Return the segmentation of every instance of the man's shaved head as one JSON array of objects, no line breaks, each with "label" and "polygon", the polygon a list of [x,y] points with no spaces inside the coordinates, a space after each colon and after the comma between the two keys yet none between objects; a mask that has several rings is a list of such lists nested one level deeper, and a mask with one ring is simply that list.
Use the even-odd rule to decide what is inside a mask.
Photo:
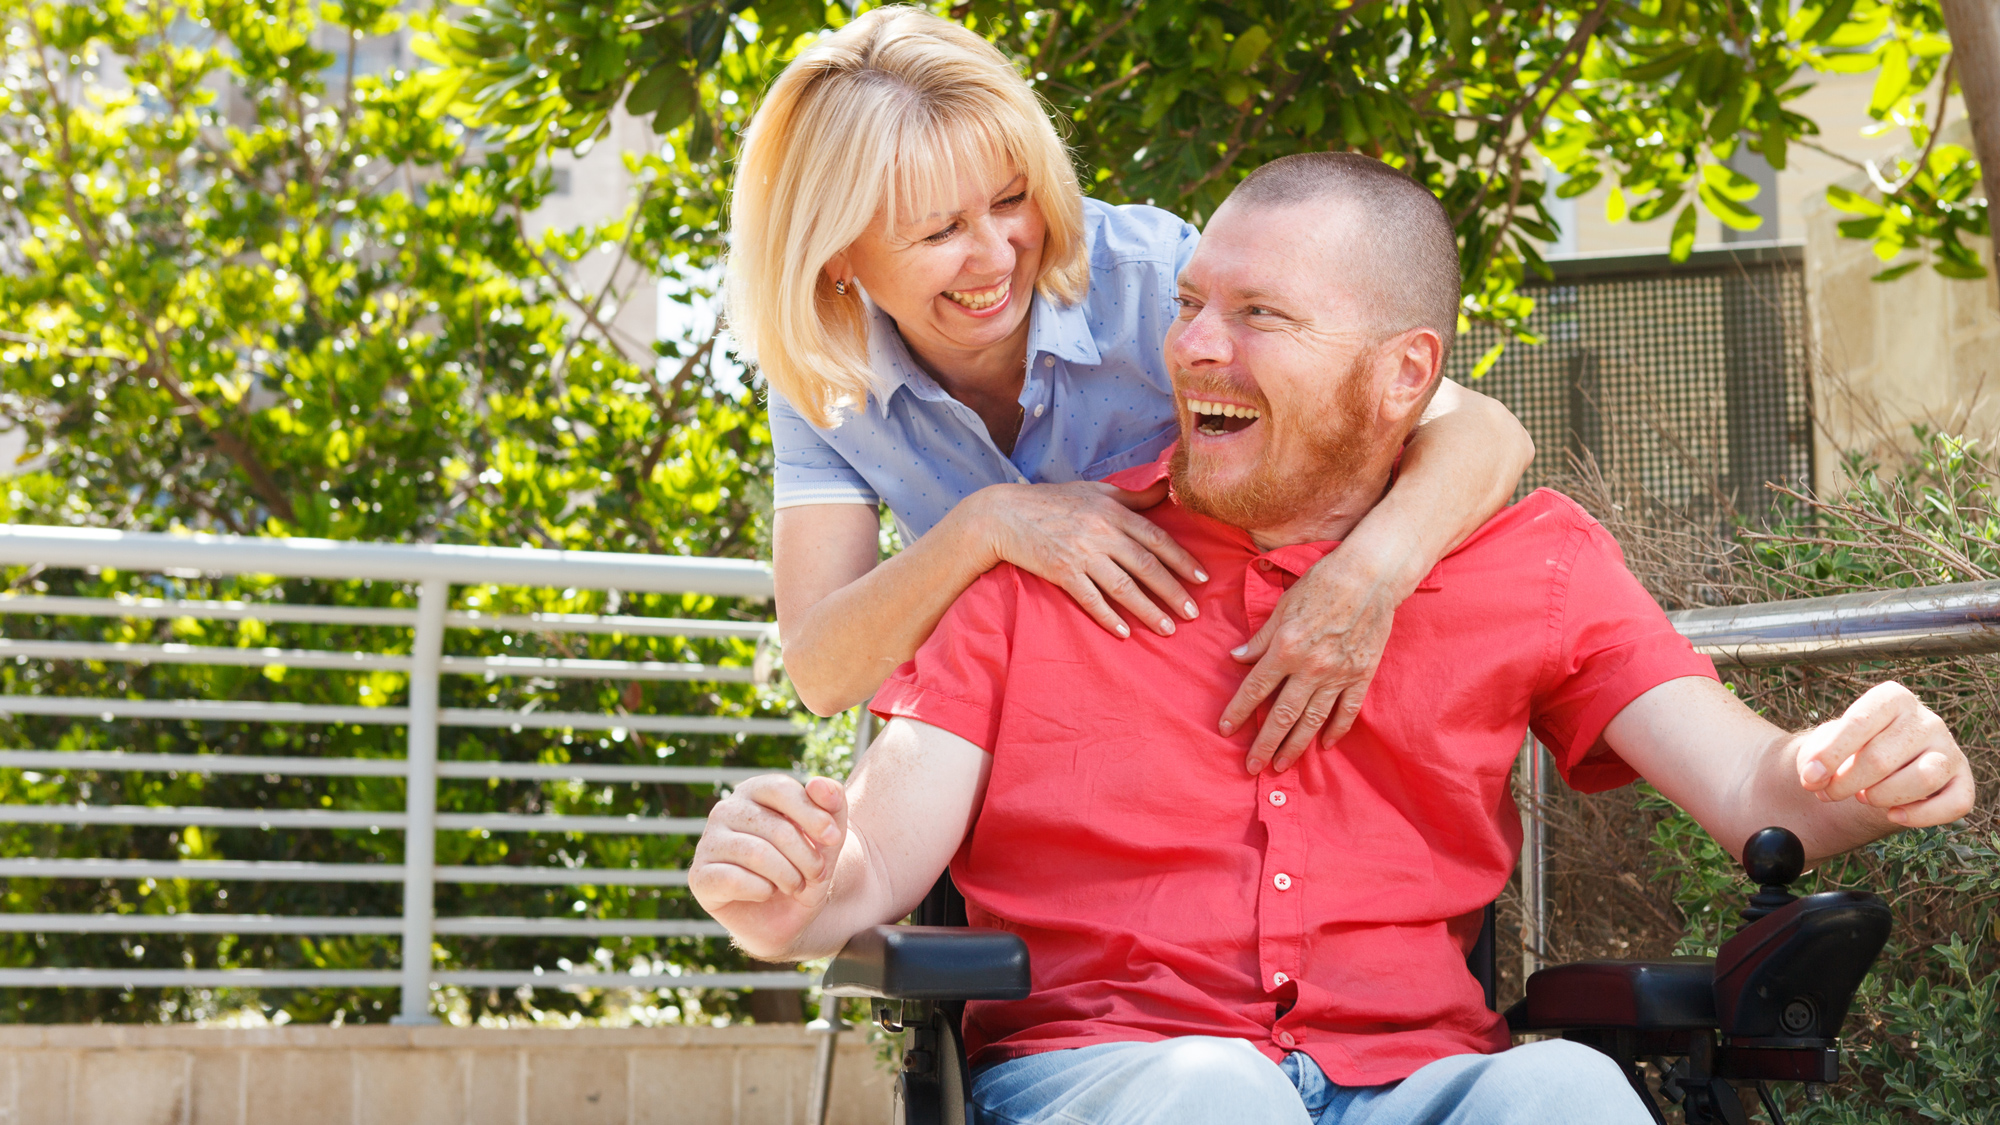
[{"label": "man's shaved head", "polygon": [[1447,353],[1456,333],[1460,299],[1460,269],[1455,231],[1438,198],[1408,175],[1374,158],[1352,152],[1318,152],[1283,157],[1257,168],[1235,188],[1226,205],[1244,208],[1287,208],[1318,203],[1343,211],[1357,241],[1353,248],[1373,274],[1360,286],[1376,298],[1379,327],[1385,336],[1424,325],[1437,331]]}]

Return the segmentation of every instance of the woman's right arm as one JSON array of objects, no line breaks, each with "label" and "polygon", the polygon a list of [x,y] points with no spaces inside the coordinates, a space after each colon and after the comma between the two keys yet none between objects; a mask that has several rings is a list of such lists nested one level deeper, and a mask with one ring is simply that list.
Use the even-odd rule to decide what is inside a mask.
[{"label": "woman's right arm", "polygon": [[1192,618],[1193,604],[1178,580],[1206,581],[1193,558],[1137,511],[1160,501],[1165,484],[1145,492],[1130,492],[1099,483],[991,486],[961,501],[937,526],[878,565],[879,518],[873,505],[817,504],[781,508],[775,514],[773,564],[778,616],[786,673],[809,711],[828,716],[868,700],[895,669],[914,655],[958,595],[987,570],[1005,560],[1063,587],[1107,630],[1123,636],[1129,632],[1113,603],[1164,636],[1175,628],[1153,597]]}]

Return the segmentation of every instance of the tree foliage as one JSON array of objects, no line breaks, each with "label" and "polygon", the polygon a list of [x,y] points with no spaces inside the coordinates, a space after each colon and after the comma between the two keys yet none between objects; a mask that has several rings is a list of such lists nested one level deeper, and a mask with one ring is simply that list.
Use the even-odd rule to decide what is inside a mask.
[{"label": "tree foliage", "polygon": [[[1250,168],[1292,151],[1363,150],[1402,165],[1440,193],[1460,229],[1469,312],[1518,327],[1529,306],[1514,287],[1543,266],[1536,244],[1553,238],[1545,160],[1566,177],[1557,193],[1568,198],[1610,182],[1609,219],[1671,222],[1668,244],[1677,257],[1692,248],[1698,209],[1737,229],[1756,229],[1756,184],[1727,163],[1739,146],[1751,146],[1782,170],[1796,145],[1821,148],[1817,124],[1790,107],[1820,73],[1877,72],[1869,113],[1909,132],[1920,157],[1869,171],[1872,193],[1835,192],[1831,202],[1858,215],[1842,232],[1873,239],[1885,260],[1919,249],[1948,277],[1979,276],[1983,267],[1963,239],[1988,231],[1972,152],[1937,140],[1933,112],[1953,83],[1938,0],[1644,0],[1361,2],[1069,0],[1057,3],[970,0],[948,9],[1007,51],[1072,128],[1079,163],[1092,192],[1112,202],[1147,200],[1201,219]],[[847,9],[783,2],[750,7],[742,0],[495,0],[433,19],[433,57],[442,63],[432,106],[501,127],[522,154],[590,143],[620,100],[677,145],[705,155],[719,147],[806,31],[847,18]]]},{"label": "tree foliage", "polygon": [[[625,215],[603,226],[530,237],[524,216],[548,191],[547,172],[422,106],[431,89],[407,73],[357,74],[357,46],[398,26],[389,0],[5,3],[0,162],[0,410],[28,445],[0,500],[0,521],[755,557],[766,553],[768,438],[760,411],[707,334],[627,356],[600,327],[622,294],[583,289],[575,265],[585,254],[620,249],[696,297],[715,250],[714,166],[660,155],[631,161],[644,187]],[[58,662],[6,665],[5,692],[395,705],[407,688],[401,675]],[[67,772],[43,775],[0,770],[0,803],[189,804],[276,808],[401,808],[401,780]],[[399,913],[395,885],[8,880],[7,910],[60,913]],[[0,960],[13,966],[384,967],[396,963],[393,939],[4,935]],[[10,746],[398,758],[398,727],[76,722],[14,716],[0,733]],[[16,827],[0,833],[3,854],[400,862],[400,834]],[[445,705],[782,716],[787,699],[750,685],[446,678]],[[793,740],[448,730],[442,756],[554,762],[788,765]],[[411,592],[392,585],[15,570],[3,576],[13,591],[373,605],[411,605]],[[70,639],[396,651],[407,632],[239,622],[11,617],[34,635]],[[439,939],[441,963],[469,967],[682,965],[742,968],[742,957],[715,940]],[[442,809],[700,815],[709,794],[687,786],[445,782]],[[440,863],[685,867],[690,840],[439,833]],[[441,913],[698,917],[680,891],[445,886]],[[455,652],[748,664],[747,641],[526,635],[454,633]],[[4,998],[13,1020],[193,1018],[255,997],[20,989]],[[488,610],[765,617],[766,609],[692,598],[466,588],[458,604]],[[385,991],[267,993],[260,1001],[301,1019],[380,1019]],[[606,997],[478,993],[459,997],[466,1018],[548,1006],[601,1015]],[[730,1000],[683,996],[672,1004],[683,1017]]]}]

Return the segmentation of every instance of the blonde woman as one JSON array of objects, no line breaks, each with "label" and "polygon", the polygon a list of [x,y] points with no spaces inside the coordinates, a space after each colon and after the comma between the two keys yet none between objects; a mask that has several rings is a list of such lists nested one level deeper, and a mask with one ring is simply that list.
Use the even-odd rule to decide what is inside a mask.
[{"label": "blonde woman", "polygon": [[[1200,235],[1165,210],[1088,201],[1042,103],[1006,59],[972,31],[914,8],[871,10],[803,51],[770,88],[749,129],[734,187],[727,305],[733,330],[765,375],[776,455],[774,576],[787,671],[807,707],[827,715],[864,701],[919,647],[960,591],[1003,560],[1060,585],[1107,630],[1170,633],[1192,605],[1184,584],[1206,581],[1194,559],[1141,515],[1165,490],[1130,493],[1096,481],[1156,457],[1176,438],[1177,409],[1161,350],[1176,310],[1176,279]],[[1329,742],[1351,725],[1385,644],[1393,612],[1444,554],[1507,502],[1534,450],[1525,431],[1502,406],[1447,382],[1407,450],[1396,485],[1344,544],[1287,593],[1266,625],[1237,652],[1249,674],[1218,722],[1225,735],[1244,730],[1249,771],[1289,766],[1321,731]],[[904,548],[878,563],[878,504],[892,511]],[[1247,730],[1267,700],[1270,708],[1253,737]]]}]

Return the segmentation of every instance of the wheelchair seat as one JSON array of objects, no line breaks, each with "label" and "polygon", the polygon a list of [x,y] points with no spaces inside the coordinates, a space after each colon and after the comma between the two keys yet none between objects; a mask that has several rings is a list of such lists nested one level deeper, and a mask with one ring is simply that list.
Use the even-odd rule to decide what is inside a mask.
[{"label": "wheelchair seat", "polygon": [[[1804,871],[1803,847],[1784,828],[1765,828],[1745,843],[1743,866],[1760,888],[1742,913],[1746,924],[1712,958],[1687,957],[1650,961],[1588,961],[1545,968],[1528,978],[1523,999],[1504,1014],[1513,1033],[1554,1034],[1595,1048],[1616,1061],[1659,1125],[1665,1122],[1659,1099],[1680,1105],[1687,1125],[1749,1125],[1738,1085],[1752,1086],[1774,1124],[1784,1121],[1768,1082],[1832,1083],[1838,1079],[1839,1032],[1855,992],[1887,940],[1892,915],[1879,897],[1859,892],[1828,892],[1795,899],[1787,889]],[[829,966],[822,984],[827,995],[870,998],[876,1019],[886,1030],[911,1033],[898,1084],[897,1125],[960,1125],[971,1120],[970,1078],[960,1038],[965,1000],[1025,998],[1031,991],[1028,950],[1017,934],[967,928],[963,905],[946,873],[907,926],[875,926],[856,935]],[[1485,986],[1489,1008],[1495,996],[1494,910],[1491,906],[1467,967]],[[1649,1060],[1662,1070],[1656,1092],[1639,1065]]]}]

